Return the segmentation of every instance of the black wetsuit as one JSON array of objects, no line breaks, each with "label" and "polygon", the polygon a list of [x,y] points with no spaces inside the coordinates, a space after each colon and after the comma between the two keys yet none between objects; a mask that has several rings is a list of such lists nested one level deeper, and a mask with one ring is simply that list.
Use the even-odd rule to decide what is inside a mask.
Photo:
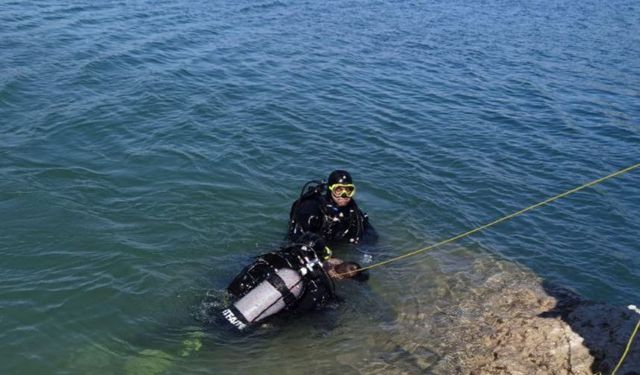
[{"label": "black wetsuit", "polygon": [[360,210],[353,198],[345,207],[340,207],[325,193],[316,192],[305,194],[293,204],[290,212],[289,239],[294,241],[306,232],[316,233],[324,238],[329,244],[344,243],[360,243],[363,239],[367,242],[374,242],[378,239],[374,229],[369,223],[367,215]]}]

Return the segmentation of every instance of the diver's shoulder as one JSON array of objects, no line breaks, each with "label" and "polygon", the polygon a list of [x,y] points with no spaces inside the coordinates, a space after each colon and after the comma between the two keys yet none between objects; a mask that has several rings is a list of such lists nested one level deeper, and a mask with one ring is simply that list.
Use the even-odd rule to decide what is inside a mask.
[{"label": "diver's shoulder", "polygon": [[320,208],[323,204],[321,197],[317,196],[312,196],[306,198],[299,201],[297,207],[297,211],[299,212],[316,211],[320,210]]}]

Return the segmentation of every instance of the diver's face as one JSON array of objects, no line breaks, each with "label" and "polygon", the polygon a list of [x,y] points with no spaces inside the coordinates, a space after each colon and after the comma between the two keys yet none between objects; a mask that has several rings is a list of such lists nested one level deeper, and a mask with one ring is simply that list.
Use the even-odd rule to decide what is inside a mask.
[{"label": "diver's face", "polygon": [[336,204],[337,206],[342,207],[348,205],[351,200],[351,198],[344,195],[339,189],[335,189],[332,193],[331,195],[333,200]]}]

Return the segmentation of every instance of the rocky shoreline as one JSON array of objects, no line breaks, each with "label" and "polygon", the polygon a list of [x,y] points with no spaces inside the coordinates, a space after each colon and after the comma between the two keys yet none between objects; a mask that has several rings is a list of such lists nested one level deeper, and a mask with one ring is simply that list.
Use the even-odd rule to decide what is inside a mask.
[{"label": "rocky shoreline", "polygon": [[[385,335],[384,344],[376,352],[386,353],[371,361],[363,373],[378,374],[467,374],[471,375],[528,374],[610,374],[620,359],[640,315],[626,308],[588,301],[566,289],[543,282],[529,271],[501,261],[502,269],[485,278],[474,287],[455,290],[460,278],[454,274],[443,283],[448,287],[438,289],[440,294],[456,294],[455,302],[444,305],[433,304],[427,309],[428,302],[421,301],[419,296],[399,307],[395,322]],[[636,339],[617,375],[640,375],[640,337]],[[421,287],[427,290],[429,282],[426,278]],[[434,301],[432,296],[423,298]],[[471,277],[467,272],[464,277]],[[439,340],[427,339],[435,337]]]},{"label": "rocky shoreline", "polygon": [[[460,373],[479,374],[592,374],[597,373],[610,374],[623,353],[628,339],[640,316],[627,309],[583,300],[573,293],[559,288],[545,288],[544,284],[538,288],[522,287],[484,302],[495,307],[501,304],[506,308],[480,314],[476,331],[481,339],[473,341],[467,345],[469,355],[453,355],[452,359]],[[640,369],[640,349],[636,346],[631,350],[617,374],[629,375],[638,373],[633,371]],[[467,332],[473,337],[473,329],[466,327]]]}]

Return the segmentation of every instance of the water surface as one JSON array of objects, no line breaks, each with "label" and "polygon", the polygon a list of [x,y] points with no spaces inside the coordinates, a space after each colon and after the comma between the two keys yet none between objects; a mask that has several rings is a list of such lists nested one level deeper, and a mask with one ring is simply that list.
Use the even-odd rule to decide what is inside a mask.
[{"label": "water surface", "polygon": [[[430,299],[453,304],[462,292],[501,270],[499,258],[530,268],[539,278],[570,287],[589,298],[614,304],[639,303],[640,172],[632,172],[450,246],[373,272],[369,286],[342,285],[347,301],[322,314],[306,317],[244,337],[231,335],[219,326],[203,324],[203,312],[250,257],[279,245],[284,235],[290,205],[306,180],[323,178],[334,168],[350,169],[358,185],[358,200],[382,236],[373,253],[375,262],[445,239],[640,160],[640,7],[633,1],[450,2],[370,1],[111,2],[102,4],[80,1],[69,4],[45,0],[28,3],[5,1],[0,4],[0,326],[1,371],[9,374],[234,373],[374,373],[363,361],[387,359],[376,337],[397,325],[403,309],[430,309]],[[338,248],[337,255],[363,262],[362,249]],[[426,278],[435,289],[420,293]],[[424,335],[426,345],[440,339]]]}]

